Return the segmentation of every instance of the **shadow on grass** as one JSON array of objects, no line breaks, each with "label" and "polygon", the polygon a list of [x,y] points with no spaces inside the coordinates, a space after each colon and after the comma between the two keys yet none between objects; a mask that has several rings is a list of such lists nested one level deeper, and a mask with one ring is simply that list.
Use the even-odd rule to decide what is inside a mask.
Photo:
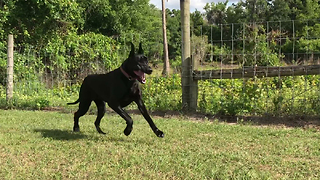
[{"label": "shadow on grass", "polygon": [[86,135],[79,133],[72,132],[67,130],[51,129],[36,129],[33,131],[38,132],[40,132],[41,133],[43,138],[51,138],[55,140],[74,140],[87,138],[87,135]]},{"label": "shadow on grass", "polygon": [[106,141],[110,142],[127,143],[147,144],[152,144],[153,141],[148,143],[149,142],[143,139],[133,139],[129,137],[121,136],[117,136],[115,137],[106,135],[102,135],[97,133],[97,136],[93,135],[93,136],[83,134],[80,132],[73,132],[68,130],[50,129],[35,129],[34,132],[38,132],[41,133],[42,137],[45,138],[50,138],[54,140],[67,141],[73,140],[86,139],[89,141],[93,141],[102,142]]}]

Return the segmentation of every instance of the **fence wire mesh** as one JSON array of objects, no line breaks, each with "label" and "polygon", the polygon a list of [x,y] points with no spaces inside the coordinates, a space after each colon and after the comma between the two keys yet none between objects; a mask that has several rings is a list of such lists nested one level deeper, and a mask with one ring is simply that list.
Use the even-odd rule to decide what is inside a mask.
[{"label": "fence wire mesh", "polygon": [[[199,80],[199,89],[198,106],[200,110],[208,113],[226,115],[263,115],[267,114],[272,115],[319,115],[319,111],[320,103],[319,99],[320,91],[319,77],[320,71],[319,66],[313,66],[319,64],[319,34],[316,29],[319,20],[308,20],[304,21],[286,21],[231,24],[221,24],[212,26],[208,29],[201,28],[201,40],[198,36],[193,38],[193,60],[199,62],[199,67],[195,69],[199,71],[208,71],[197,77]],[[317,68],[310,76],[307,70],[309,66]],[[259,73],[258,69],[263,67],[263,78],[257,78]],[[290,68],[289,75],[281,70]],[[303,67],[301,70],[297,70],[296,66]],[[248,78],[248,74],[252,74],[251,78]],[[268,74],[272,68],[273,72]],[[249,68],[252,72],[247,71]]]},{"label": "fence wire mesh", "polygon": [[[320,88],[319,75],[310,75],[307,66],[318,68],[312,70],[312,74],[320,74],[319,62],[320,52],[320,35],[317,31],[318,20],[307,20],[302,22],[298,21],[286,21],[213,25],[208,28],[200,28],[200,36],[195,33],[195,29],[191,29],[192,34],[191,41],[192,57],[198,66],[194,69],[201,72],[209,71],[210,76],[203,74],[197,75],[198,83],[198,111],[205,113],[227,115],[319,115],[320,109]],[[133,41],[137,45],[141,40],[152,67],[156,70],[143,87],[144,99],[149,110],[182,110],[181,96],[180,53],[176,52],[175,60],[171,59],[171,64],[176,67],[171,76],[167,77],[161,77],[162,65],[162,40],[150,42],[147,35],[130,35],[126,37],[118,37],[111,40],[95,39],[89,35],[74,43],[65,42],[64,47],[58,47],[51,45],[51,49],[38,48],[34,47],[15,45],[14,60],[14,99],[13,104],[18,107],[27,108],[64,107],[67,102],[77,99],[80,84],[85,76],[94,73],[104,73],[116,68],[126,59],[130,50],[129,42]],[[0,53],[1,62],[0,87],[1,107],[5,105],[5,98],[6,46]],[[282,68],[293,67],[304,67],[297,70],[293,68],[284,75]],[[258,77],[258,70],[264,66],[263,77]],[[248,78],[248,67],[252,70],[252,77]],[[267,73],[272,69],[273,73]],[[240,71],[240,75],[235,74]],[[229,75],[225,76],[226,71]]]},{"label": "fence wire mesh", "polygon": [[[142,85],[145,91],[143,93],[145,101],[148,106],[149,110],[165,110],[168,106],[171,109],[178,110],[181,103],[180,97],[181,85],[179,75],[174,75],[169,78],[161,77],[162,51],[163,45],[159,42],[155,41],[151,42],[148,41],[148,35],[144,36],[140,35],[131,34],[124,37],[118,37],[107,40],[101,38],[95,39],[89,35],[82,37],[76,43],[64,42],[63,45],[59,44],[54,44],[44,48],[35,47],[15,44],[14,53],[14,95],[12,105],[19,108],[43,109],[48,108],[67,108],[66,102],[76,101],[81,83],[87,75],[92,74],[106,73],[119,67],[123,61],[127,58],[131,49],[130,42],[134,43],[137,51],[139,42],[143,42],[143,47],[145,54],[149,59],[150,64],[155,70],[152,76],[148,76],[146,84]],[[0,107],[6,107],[6,85],[6,46],[1,50],[1,54],[0,101]],[[162,101],[164,96],[169,97],[166,101]]]}]

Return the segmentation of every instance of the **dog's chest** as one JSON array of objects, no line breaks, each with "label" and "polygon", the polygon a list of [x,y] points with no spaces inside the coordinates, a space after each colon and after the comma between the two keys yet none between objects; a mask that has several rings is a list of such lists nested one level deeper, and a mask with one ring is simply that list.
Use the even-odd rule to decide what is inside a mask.
[{"label": "dog's chest", "polygon": [[127,106],[128,105],[132,102],[140,98],[141,98],[141,90],[138,83],[134,83],[130,86],[127,86],[127,91],[124,93],[123,94],[122,98],[120,98],[121,103],[123,106]]}]

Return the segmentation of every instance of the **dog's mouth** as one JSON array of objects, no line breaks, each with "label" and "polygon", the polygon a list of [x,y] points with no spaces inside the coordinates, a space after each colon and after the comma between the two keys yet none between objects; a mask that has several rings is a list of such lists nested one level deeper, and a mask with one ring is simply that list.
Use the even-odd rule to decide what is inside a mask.
[{"label": "dog's mouth", "polygon": [[140,83],[145,84],[146,82],[145,73],[140,70],[136,71],[133,72],[137,75],[138,78],[137,79]]}]

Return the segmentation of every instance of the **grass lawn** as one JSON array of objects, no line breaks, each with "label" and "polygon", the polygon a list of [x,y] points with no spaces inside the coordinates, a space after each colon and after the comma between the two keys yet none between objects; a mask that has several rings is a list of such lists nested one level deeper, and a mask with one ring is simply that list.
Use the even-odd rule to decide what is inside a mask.
[{"label": "grass lawn", "polygon": [[160,130],[165,132],[165,138],[161,139],[155,136],[142,116],[133,114],[134,126],[132,134],[127,137],[123,134],[126,122],[117,115],[107,115],[102,119],[101,127],[108,135],[101,135],[96,132],[94,125],[95,115],[86,115],[80,119],[80,133],[71,132],[73,126],[72,113],[68,114],[56,112],[5,110],[0,110],[0,178],[5,179],[138,179],[158,180],[169,179],[315,179],[320,179],[320,132],[314,129],[290,128],[271,126],[266,127],[250,125],[203,121],[193,121],[183,117],[174,117],[170,118],[154,117],[155,122]]}]

